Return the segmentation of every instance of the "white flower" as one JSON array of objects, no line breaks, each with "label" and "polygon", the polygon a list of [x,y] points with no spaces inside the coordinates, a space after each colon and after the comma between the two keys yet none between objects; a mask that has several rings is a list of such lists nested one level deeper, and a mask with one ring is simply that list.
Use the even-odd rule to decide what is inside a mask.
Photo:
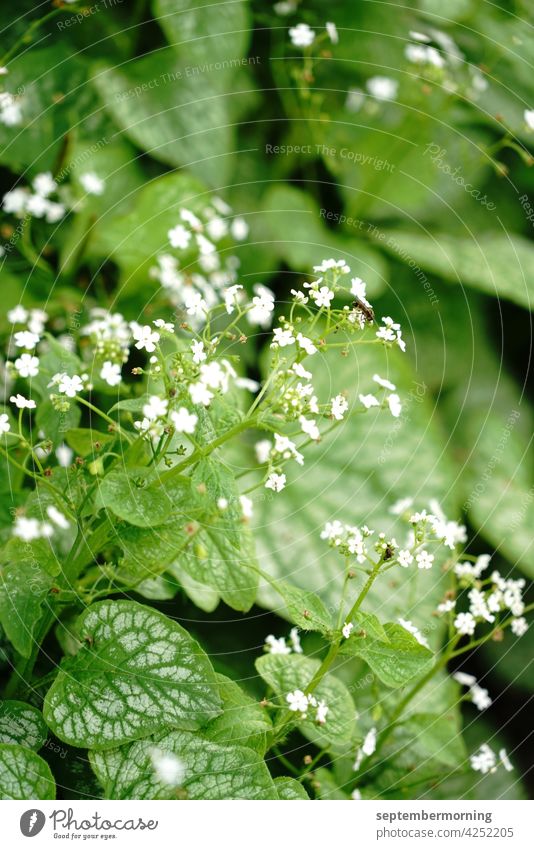
[{"label": "white flower", "polygon": [[231,225],[231,234],[233,238],[237,241],[242,241],[248,236],[249,228],[247,223],[244,218],[240,217],[235,217]]},{"label": "white flower", "polygon": [[329,308],[330,304],[334,297],[334,293],[329,287],[325,286],[321,286],[318,290],[312,289],[310,291],[310,297],[312,297],[317,307],[322,308],[322,307]]},{"label": "white flower", "polygon": [[390,411],[393,417],[398,418],[402,410],[402,405],[398,394],[391,394],[387,399]]},{"label": "white flower", "polygon": [[198,415],[191,413],[185,407],[181,407],[176,411],[172,411],[170,417],[175,428],[179,432],[190,434],[194,433],[198,420]]},{"label": "white flower", "polygon": [[396,343],[403,352],[406,350],[406,345],[402,337],[401,326],[390,317],[388,316],[382,318],[383,324],[376,333],[376,337],[380,339],[385,343]]},{"label": "white flower", "polygon": [[474,618],[479,618],[491,623],[496,619],[490,612],[488,608],[484,594],[474,587],[468,594],[468,597],[470,601],[470,611]]},{"label": "white flower", "polygon": [[54,377],[57,378],[58,390],[61,394],[65,394],[67,397],[74,398],[77,394],[83,390],[83,382],[81,377],[77,375],[72,376],[72,377],[66,374],[61,374]]},{"label": "white flower", "polygon": [[263,464],[268,461],[273,444],[270,440],[265,439],[256,442],[254,448],[256,456],[258,463]]},{"label": "white flower", "polygon": [[24,353],[17,359],[16,359],[14,364],[20,376],[25,378],[38,376],[39,371],[39,358],[28,353]]},{"label": "white flower", "polygon": [[296,341],[291,328],[283,329],[280,327],[276,327],[273,332],[273,340],[270,347],[284,347],[288,346],[292,344]]},{"label": "white flower", "polygon": [[51,201],[47,201],[46,205],[45,214],[47,223],[55,223],[62,219],[66,213],[66,208],[62,204],[53,202]]},{"label": "white flower", "polygon": [[[267,651],[272,654],[276,654],[287,655],[291,654],[291,648],[287,645],[284,637],[277,638],[271,634],[265,638],[265,646]],[[297,708],[289,708],[292,710]]]},{"label": "white flower", "polygon": [[342,634],[345,639],[349,638],[354,626],[352,622],[347,623],[345,622],[342,629]]},{"label": "white flower", "polygon": [[290,631],[289,638],[295,653],[302,654],[303,652],[301,644],[300,638],[297,627],[293,627]]},{"label": "white flower", "polygon": [[24,188],[16,188],[6,193],[3,197],[2,206],[5,212],[8,213],[20,214],[25,210],[28,201],[29,195],[28,189]]},{"label": "white flower", "polygon": [[225,306],[227,314],[233,313],[235,307],[238,303],[240,297],[238,293],[243,290],[243,286],[235,284],[231,286],[224,290],[224,296]]},{"label": "white flower", "polygon": [[201,404],[208,407],[214,396],[213,393],[206,386],[203,382],[200,381],[189,385],[189,393],[193,404]]},{"label": "white flower", "polygon": [[473,686],[476,682],[476,677],[472,675],[460,671],[453,673],[452,678],[456,681],[461,685],[469,687]]},{"label": "white flower", "polygon": [[411,30],[409,33],[410,38],[414,41],[428,43],[431,41],[430,37],[423,33],[416,31]]},{"label": "white flower", "polygon": [[168,401],[156,395],[149,396],[149,401],[142,408],[143,415],[150,421],[154,421],[165,416],[168,408]]},{"label": "white flower", "polygon": [[464,612],[458,614],[454,622],[454,626],[460,635],[473,635],[476,627],[476,621],[471,613],[462,613]]},{"label": "white flower", "polygon": [[34,349],[40,340],[39,335],[30,331],[19,331],[14,334],[14,340],[16,347],[25,348],[30,350]]},{"label": "white flower", "polygon": [[173,248],[183,249],[187,248],[191,239],[191,233],[183,225],[179,224],[168,231],[167,235],[170,243]]},{"label": "white flower", "polygon": [[327,715],[329,710],[328,706],[326,704],[322,699],[316,704],[316,716],[315,718],[317,723],[321,725],[325,724]]},{"label": "white flower", "polygon": [[311,380],[312,378],[312,374],[304,368],[304,367],[301,363],[295,362],[292,367],[292,371],[299,377],[304,379]]},{"label": "white flower", "polygon": [[366,87],[370,94],[378,100],[385,101],[392,100],[397,96],[398,88],[398,83],[396,80],[383,76],[375,76],[367,80]]},{"label": "white flower", "polygon": [[157,780],[163,784],[170,787],[179,787],[183,782],[185,775],[185,767],[182,761],[176,755],[171,752],[165,751],[157,747],[153,747],[148,751]]},{"label": "white flower", "polygon": [[418,568],[427,570],[431,568],[435,557],[425,550],[422,550],[416,554],[416,560]]},{"label": "white flower", "polygon": [[447,613],[451,611],[455,608],[456,602],[454,599],[448,599],[441,603],[437,607],[437,612],[441,614],[442,613]]},{"label": "white flower", "polygon": [[407,631],[412,634],[419,644],[427,648],[429,647],[428,642],[424,636],[419,630],[410,620],[406,620],[402,618],[398,618],[398,623]]},{"label": "white flower", "polygon": [[315,38],[315,32],[305,23],[300,23],[297,25],[289,29],[289,34],[292,44],[297,47],[304,48],[310,46],[313,42]]},{"label": "white flower", "polygon": [[32,182],[32,186],[36,194],[42,198],[46,198],[51,194],[56,191],[57,185],[50,172],[37,174]]},{"label": "white flower", "polygon": [[13,535],[27,542],[30,542],[41,537],[42,535],[41,528],[41,524],[36,518],[29,518],[22,516],[17,516],[12,530]]},{"label": "white flower", "polygon": [[326,22],[325,27],[328,35],[330,39],[333,44],[338,44],[339,40],[339,37],[336,25],[332,22]]},{"label": "white flower", "polygon": [[507,754],[506,749],[502,748],[499,751],[499,757],[500,761],[504,767],[507,772],[513,771],[514,768]]},{"label": "white flower", "polygon": [[140,350],[146,350],[149,354],[155,351],[160,338],[160,334],[152,329],[149,325],[142,326],[138,325],[131,328],[133,337],[136,342],[135,347]]},{"label": "white flower", "polygon": [[376,748],[377,733],[376,728],[372,727],[365,737],[361,747],[357,752],[355,761],[352,770],[357,771],[360,767],[363,760],[364,756],[370,756],[375,752]]},{"label": "white flower", "polygon": [[242,389],[246,390],[252,393],[256,393],[260,388],[260,384],[256,381],[252,379],[244,377],[238,377],[235,381],[235,386]]},{"label": "white flower", "polygon": [[121,381],[121,366],[106,359],[103,364],[100,371],[100,376],[109,386],[117,386]]},{"label": "white flower", "polygon": [[404,498],[400,499],[390,508],[389,512],[395,515],[400,515],[410,508],[413,503],[413,498],[409,497]]},{"label": "white flower", "polygon": [[23,396],[19,394],[10,397],[10,402],[14,404],[19,409],[24,409],[26,408],[31,409],[35,409],[36,405],[35,401],[27,399]]},{"label": "white flower", "polygon": [[333,257],[322,261],[320,265],[313,266],[313,271],[321,274],[331,270],[340,274],[346,274],[350,273],[350,269],[344,259],[336,260]]},{"label": "white flower", "polygon": [[158,329],[162,329],[170,333],[174,333],[174,326],[171,322],[167,322],[160,318],[153,321],[154,326],[158,328]]},{"label": "white flower", "polygon": [[29,316],[28,312],[22,305],[18,305],[7,312],[8,321],[14,324],[17,323],[23,323],[27,321]]},{"label": "white flower", "polygon": [[309,355],[312,355],[317,352],[317,348],[310,339],[306,337],[301,333],[299,332],[296,337],[298,345]]},{"label": "white flower", "polygon": [[298,689],[287,694],[286,699],[290,711],[299,712],[306,715],[308,707],[308,698],[302,690]]},{"label": "white flower", "polygon": [[528,629],[528,625],[526,620],[523,616],[512,620],[511,626],[511,630],[513,634],[519,637],[524,635]]},{"label": "white flower", "polygon": [[334,419],[338,421],[342,420],[349,406],[347,399],[342,395],[340,394],[331,399],[331,414]]},{"label": "white flower", "polygon": [[283,490],[286,484],[286,474],[281,474],[271,473],[267,479],[264,487],[270,489],[275,492],[279,492]]},{"label": "white flower", "polygon": [[10,431],[10,427],[9,418],[7,414],[3,413],[0,416],[0,434],[6,434]]},{"label": "white flower", "polygon": [[377,374],[374,374],[372,379],[380,386],[389,390],[394,391],[396,388],[396,386],[388,380],[381,377]]},{"label": "white flower", "polygon": [[398,556],[397,554],[399,564],[403,567],[408,567],[413,561],[413,556],[408,549],[403,549],[398,551]]},{"label": "white flower", "polygon": [[473,770],[485,774],[495,771],[497,761],[495,753],[491,749],[488,744],[483,744],[478,751],[470,757],[471,766]]},{"label": "white flower", "polygon": [[46,509],[46,512],[51,521],[60,528],[65,530],[69,528],[70,524],[66,517],[53,505],[49,505]]},{"label": "white flower", "polygon": [[320,432],[315,420],[307,419],[303,416],[299,416],[299,422],[302,430],[311,440],[318,441],[320,438]]},{"label": "white flower", "polygon": [[487,689],[480,687],[477,683],[470,688],[470,693],[472,702],[479,711],[482,711],[491,706],[492,702]]},{"label": "white flower", "polygon": [[199,340],[200,341],[194,340],[191,345],[191,349],[193,354],[193,362],[199,364],[207,359],[207,354],[206,354],[203,341]]},{"label": "white flower", "polygon": [[368,394],[364,395],[360,394],[359,399],[360,401],[366,409],[370,409],[371,407],[380,406],[380,403],[376,397],[372,394]]},{"label": "white flower", "polygon": [[197,231],[201,230],[203,225],[201,221],[193,212],[186,208],[182,208],[180,211],[180,218],[188,224],[193,230]]},{"label": "white flower", "polygon": [[80,175],[79,180],[86,193],[98,196],[102,195],[105,189],[105,181],[93,172],[87,172]]},{"label": "white flower", "polygon": [[68,446],[63,443],[56,449],[56,455],[58,462],[60,466],[65,468],[69,466],[72,461],[73,457],[73,453],[72,449]]},{"label": "white flower", "polygon": [[261,284],[256,284],[254,287],[255,296],[252,298],[251,307],[248,313],[248,319],[249,323],[262,327],[269,327],[271,320],[271,315],[274,310],[275,301],[274,296],[271,290]]},{"label": "white flower", "polygon": [[253,503],[252,499],[245,495],[241,495],[239,498],[243,516],[246,519],[252,518],[253,514]]},{"label": "white flower", "polygon": [[524,110],[524,119],[527,126],[530,130],[534,130],[534,108],[529,110]]}]

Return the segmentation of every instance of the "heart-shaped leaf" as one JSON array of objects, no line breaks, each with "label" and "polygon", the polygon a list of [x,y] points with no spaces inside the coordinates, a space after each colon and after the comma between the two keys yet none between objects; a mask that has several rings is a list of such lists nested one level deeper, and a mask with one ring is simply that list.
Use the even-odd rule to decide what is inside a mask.
[{"label": "heart-shaped leaf", "polygon": [[41,713],[35,707],[20,701],[12,700],[0,701],[0,743],[18,744],[34,750],[40,749],[47,737],[47,729]]},{"label": "heart-shaped leaf", "polygon": [[33,799],[50,800],[55,799],[55,783],[48,764],[39,756],[29,749],[21,745],[2,743],[0,747],[0,797],[4,800],[28,800]]},{"label": "heart-shaped leaf", "polygon": [[132,601],[105,601],[93,605],[80,616],[77,625],[78,634],[85,643],[75,657],[65,659],[56,679],[46,696],[44,708],[45,721],[59,738],[72,745],[106,749],[144,736],[164,725],[196,730],[220,712],[220,700],[213,670],[205,653],[182,627],[159,612]]}]

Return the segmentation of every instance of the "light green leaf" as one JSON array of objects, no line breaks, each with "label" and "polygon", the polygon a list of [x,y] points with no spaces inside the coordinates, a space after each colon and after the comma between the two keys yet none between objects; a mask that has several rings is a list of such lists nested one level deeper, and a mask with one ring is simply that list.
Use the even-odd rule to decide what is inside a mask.
[{"label": "light green leaf", "polygon": [[18,744],[30,749],[39,750],[47,737],[47,729],[40,711],[26,703],[14,700],[0,701],[0,743]]},{"label": "light green leaf", "polygon": [[220,74],[240,67],[246,60],[251,24],[246,0],[234,0],[230,3],[220,0],[154,0],[154,13],[159,23],[177,54],[188,62],[191,74],[200,74],[211,73]]},{"label": "light green leaf", "polygon": [[368,294],[373,297],[383,290],[387,272],[387,265],[382,255],[356,236],[358,232],[352,237],[339,230],[332,230],[327,227],[329,209],[320,209],[311,196],[300,190],[285,184],[275,186],[268,190],[263,201],[261,214],[255,226],[265,240],[265,230],[270,237],[272,249],[294,269],[308,273],[313,264],[320,264],[326,255],[346,259],[355,276],[360,276],[368,284]]},{"label": "light green leaf", "polygon": [[[310,708],[310,718],[297,724],[300,731],[320,748],[346,744],[352,738],[355,728],[355,707],[351,696],[345,685],[333,675],[327,674],[312,692],[317,700],[323,700],[329,708],[325,724],[321,726],[312,721],[314,709]],[[283,706],[287,708],[286,695],[297,689],[306,690],[321,662],[296,654],[287,655],[267,654],[256,659],[256,669],[267,684],[275,691]]]},{"label": "light green leaf", "polygon": [[172,498],[154,476],[145,468],[134,468],[127,471],[113,470],[102,481],[99,488],[99,504],[130,524],[140,527],[151,528],[164,522],[180,503],[184,501],[189,490],[189,486],[184,484],[182,497],[178,496],[177,503],[175,502],[176,492],[176,485],[172,490]]},{"label": "light green leaf", "polygon": [[49,726],[59,738],[72,745],[106,749],[145,736],[164,724],[186,729],[197,729],[219,713],[220,705],[213,670],[207,657],[200,647],[181,626],[157,611],[131,601],[104,601],[93,605],[80,616],[77,625],[78,633],[85,644],[74,657],[64,659],[57,677],[45,698],[44,715]]},{"label": "light green leaf", "polygon": [[295,779],[290,777],[280,777],[273,780],[280,800],[286,800],[290,801],[297,800],[309,800],[309,796],[301,783]]},{"label": "light green leaf", "polygon": [[103,447],[113,442],[116,438],[114,435],[108,434],[89,428],[71,428],[65,435],[65,439],[68,445],[74,450],[76,454],[82,457],[86,457],[100,450],[94,447],[97,442]]},{"label": "light green leaf", "polygon": [[401,231],[386,231],[386,237],[380,243],[382,247],[406,262],[413,262],[425,270],[441,276],[446,280],[464,286],[471,286],[495,297],[506,299],[532,310],[534,298],[534,249],[529,241],[519,235],[504,235],[499,232],[486,232],[473,239],[463,239],[443,232],[429,235],[408,233]]},{"label": "light green leaf", "polygon": [[351,620],[354,628],[348,640],[343,642],[341,646],[342,650],[349,654],[353,652],[351,646],[354,643],[362,644],[360,643],[368,638],[385,643],[389,643],[389,638],[384,627],[374,614],[359,611]]},{"label": "light green leaf", "polygon": [[431,652],[423,646],[407,631],[402,626],[387,622],[384,628],[389,643],[368,637],[352,637],[345,643],[344,650],[349,650],[366,661],[372,670],[386,686],[395,687],[403,686],[416,676],[424,674],[431,666],[433,657]]},{"label": "light green leaf", "polygon": [[203,736],[214,742],[250,747],[263,756],[266,750],[268,732],[272,731],[272,724],[265,709],[244,692],[237,683],[222,675],[217,675],[219,690],[222,701],[223,713],[211,721],[203,730]]},{"label": "light green leaf", "polygon": [[413,714],[404,722],[400,723],[395,732],[395,742],[397,746],[404,745],[409,749],[411,755],[415,755],[421,761],[439,763],[452,769],[457,769],[465,762],[467,754],[461,731],[459,712],[454,710],[441,714],[435,714],[421,713]]},{"label": "light green leaf", "polygon": [[285,581],[277,581],[272,583],[276,590],[283,598],[287,611],[288,618],[302,630],[317,631],[323,634],[332,633],[332,617],[319,596],[304,590]]},{"label": "light green leaf", "polygon": [[[111,799],[162,799],[185,798],[194,800],[243,799],[277,799],[277,794],[273,781],[262,758],[249,748],[231,745],[221,745],[212,742],[197,734],[175,731],[166,731],[121,749],[102,752],[90,752],[90,760],[95,772],[104,785],[105,797]],[[175,755],[183,765],[184,777],[179,788],[164,784],[155,774],[152,757],[159,752],[169,752]]]},{"label": "light green leaf", "polygon": [[35,638],[53,579],[49,574],[43,570],[37,561],[33,561],[30,554],[30,559],[21,560],[3,565],[0,570],[0,622],[7,636],[17,651],[25,657],[29,657],[34,646]]},{"label": "light green leaf", "polygon": [[48,800],[55,799],[55,783],[48,764],[39,756],[29,749],[21,745],[0,743],[0,797],[4,800]]}]

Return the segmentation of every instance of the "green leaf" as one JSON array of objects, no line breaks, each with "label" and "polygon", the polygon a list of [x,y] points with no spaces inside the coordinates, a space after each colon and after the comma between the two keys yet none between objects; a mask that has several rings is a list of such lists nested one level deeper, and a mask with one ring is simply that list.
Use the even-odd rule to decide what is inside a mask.
[{"label": "green leaf", "polygon": [[222,675],[217,675],[219,690],[222,701],[223,713],[211,721],[203,730],[203,736],[212,742],[250,747],[263,756],[267,746],[267,735],[272,729],[272,725],[265,709],[244,692],[237,683]]},{"label": "green leaf", "polygon": [[53,584],[53,578],[42,569],[38,562],[31,560],[31,554],[29,559],[8,563],[2,566],[0,572],[0,622],[8,638],[19,653],[25,657],[29,657],[34,646],[36,636],[50,588]]},{"label": "green leaf", "polygon": [[[345,744],[352,738],[355,728],[355,707],[351,696],[345,685],[332,674],[327,674],[313,691],[314,696],[319,700],[324,700],[329,709],[324,726],[319,726],[310,719],[297,723],[300,731],[320,748]],[[289,655],[267,654],[256,660],[256,669],[260,675],[279,697],[283,706],[287,708],[286,695],[298,688],[305,692],[321,662],[296,654]],[[312,715],[314,708],[309,708]]]},{"label": "green leaf", "polygon": [[103,447],[112,443],[117,438],[113,435],[100,432],[91,428],[71,428],[65,435],[65,439],[68,445],[74,450],[76,454],[82,457],[86,457],[95,453],[98,449],[95,448],[95,443],[99,443]]},{"label": "green leaf", "polygon": [[297,800],[309,800],[309,796],[301,783],[295,779],[290,777],[280,777],[273,780],[280,800],[286,800],[290,801]]},{"label": "green leaf", "polygon": [[277,581],[272,583],[285,602],[288,618],[302,630],[317,631],[325,635],[332,632],[332,617],[319,596],[302,589],[285,581]]},{"label": "green leaf", "polygon": [[234,134],[232,120],[241,104],[248,107],[250,95],[246,85],[240,85],[230,104],[228,97],[223,95],[223,82],[217,73],[204,74],[188,73],[188,64],[178,61],[173,48],[163,48],[153,54],[124,63],[119,69],[101,64],[95,70],[93,80],[105,107],[127,136],[138,146],[156,159],[169,165],[185,167],[211,185],[221,185],[228,177],[231,169]]},{"label": "green leaf", "polygon": [[26,747],[14,744],[0,743],[0,798],[7,800],[50,800],[55,799],[55,784],[52,774],[48,765],[42,758]]},{"label": "green leaf", "polygon": [[[208,527],[212,527],[224,535],[227,540],[237,549],[240,545],[240,529],[242,514],[239,502],[239,495],[234,476],[228,467],[220,460],[208,457],[201,459],[196,465],[191,478],[192,493],[195,500],[207,517]],[[227,507],[223,510],[219,510],[218,503],[223,497],[227,502]]]},{"label": "green leaf", "polygon": [[65,432],[78,425],[81,417],[81,413],[79,408],[74,401],[70,400],[70,405],[68,410],[61,412],[57,411],[49,400],[44,400],[38,403],[36,414],[36,423],[39,429],[44,433],[45,437],[51,440],[54,445],[57,445],[63,441]]},{"label": "green leaf", "polygon": [[366,662],[383,683],[390,687],[401,687],[417,676],[423,675],[431,666],[433,658],[432,652],[423,646],[407,631],[402,626],[392,623],[387,623],[384,627],[388,642],[367,637],[351,637],[345,645],[345,650],[349,650],[366,661]]},{"label": "green leaf", "polygon": [[213,671],[207,657],[200,647],[181,626],[157,611],[131,601],[104,601],[90,606],[80,617],[77,624],[78,634],[86,643],[74,657],[64,659],[57,677],[45,698],[44,715],[49,726],[59,738],[72,745],[106,749],[145,736],[164,724],[186,729],[198,729],[216,715],[221,707]]},{"label": "green leaf", "polygon": [[386,643],[390,642],[388,635],[384,627],[377,618],[375,614],[362,612],[360,611],[355,615],[351,621],[354,627],[350,637],[341,644],[341,650],[348,654],[353,654],[352,645],[357,643],[359,645],[368,638],[381,642]]},{"label": "green leaf", "polygon": [[417,713],[412,715],[404,722],[400,723],[395,732],[395,744],[405,745],[412,755],[424,762],[437,762],[452,769],[457,769],[465,762],[467,754],[464,742],[462,737],[458,711],[451,710],[442,714]]},{"label": "green leaf", "polygon": [[286,184],[270,187],[263,200],[262,211],[255,226],[259,237],[265,239],[265,230],[270,237],[272,248],[280,258],[289,264],[291,268],[308,273],[314,264],[320,264],[326,255],[346,259],[355,275],[360,276],[368,284],[368,294],[373,297],[383,290],[388,268],[383,257],[355,234],[351,237],[342,231],[329,229],[327,225],[329,210],[319,207],[307,193]]},{"label": "green leaf", "polygon": [[[149,528],[162,524],[176,508],[175,502],[150,471],[145,468],[134,468],[127,471],[115,470],[106,475],[99,487],[99,504],[110,510],[117,516],[130,524],[140,527]],[[178,497],[178,505],[184,498],[190,487],[184,484],[184,490],[182,498]],[[176,494],[176,487],[173,487],[172,494]]]},{"label": "green leaf", "polygon": [[[172,799],[178,796],[193,800],[246,799],[277,799],[277,794],[273,781],[263,760],[250,748],[214,743],[197,734],[175,731],[166,731],[118,750],[90,752],[90,760],[96,774],[103,783],[105,797],[111,799]],[[153,753],[169,752],[175,755],[183,765],[184,776],[179,790],[160,781],[155,774],[152,758]]]},{"label": "green leaf", "polygon": [[154,14],[176,53],[188,62],[188,67],[198,63],[198,68],[190,68],[191,74],[220,73],[240,67],[245,60],[251,29],[247,0],[236,0],[230,3],[219,0],[154,0]]},{"label": "green leaf", "polygon": [[384,248],[405,262],[414,262],[422,268],[436,274],[453,283],[472,287],[492,296],[509,300],[531,310],[534,296],[534,249],[529,241],[517,235],[503,235],[499,232],[486,232],[478,236],[476,240],[462,238],[444,233],[439,233],[428,235],[407,233],[402,231],[386,231],[386,237],[380,243]]},{"label": "green leaf", "polygon": [[0,701],[0,744],[18,744],[30,749],[39,750],[47,738],[47,729],[40,711],[26,703],[14,700]]}]

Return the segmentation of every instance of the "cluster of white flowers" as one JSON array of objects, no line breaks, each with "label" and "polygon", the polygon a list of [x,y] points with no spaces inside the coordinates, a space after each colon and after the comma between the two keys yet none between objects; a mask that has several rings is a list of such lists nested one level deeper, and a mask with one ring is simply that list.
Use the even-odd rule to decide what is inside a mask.
[{"label": "cluster of white flowers", "polygon": [[433,499],[430,504],[433,512],[429,513],[424,509],[413,514],[409,520],[413,527],[415,540],[419,542],[430,535],[436,540],[452,550],[459,544],[467,542],[467,532],[465,526],[455,521],[446,518],[438,503]]},{"label": "cluster of white flowers", "polygon": [[472,702],[479,711],[482,711],[491,706],[492,702],[487,689],[480,686],[477,682],[475,676],[460,671],[453,674],[452,678],[462,686],[467,686],[469,695]]},{"label": "cluster of white flowers", "polygon": [[470,757],[470,763],[473,770],[482,774],[495,773],[501,763],[505,770],[509,772],[514,769],[504,748],[500,749],[498,757],[487,743],[484,743],[475,754]]},{"label": "cluster of white flowers", "polygon": [[[366,541],[375,533],[365,525],[360,528],[343,523],[338,520],[334,520],[326,523],[325,527],[321,533],[321,539],[328,541],[329,545],[337,550],[345,556],[354,556],[358,563],[363,563],[368,557],[368,549]],[[378,544],[382,548],[384,541],[381,539]]]},{"label": "cluster of white flowers", "polygon": [[12,535],[26,542],[30,542],[42,538],[49,538],[54,534],[54,525],[61,530],[65,530],[69,528],[70,524],[67,518],[54,505],[50,505],[45,509],[49,520],[41,521],[37,518],[27,517],[23,515],[16,516],[12,531]]},{"label": "cluster of white flowers", "polygon": [[287,655],[293,652],[300,654],[303,652],[297,627],[293,627],[290,631],[289,638],[289,644],[283,636],[278,638],[271,634],[265,638],[265,649],[268,653],[275,654],[280,654]]},{"label": "cluster of white flowers", "polygon": [[[48,317],[47,313],[40,309],[33,309],[29,310],[19,305],[8,311],[7,316],[8,320],[13,326],[24,325],[24,329],[14,330],[12,339],[13,345],[17,348],[24,349],[28,352],[32,352],[40,342]],[[21,376],[35,377],[38,372],[39,360],[35,357],[22,354],[15,364],[15,368]],[[22,374],[25,370],[28,374]]]},{"label": "cluster of white flowers", "polygon": [[[316,33],[307,23],[300,23],[289,29],[289,34],[292,45],[298,48],[303,49],[311,46],[316,39]],[[328,21],[325,25],[325,31],[326,35],[332,44],[339,44],[339,35],[335,23]],[[287,3],[278,3],[275,9],[278,14],[289,14],[293,9],[286,9],[286,7],[291,7],[295,4]]]},{"label": "cluster of white flowers", "polygon": [[133,333],[133,328],[140,327],[136,322],[128,323],[120,313],[113,313],[101,308],[93,308],[90,313],[90,321],[80,329],[80,335],[89,339],[92,345],[92,354],[99,365],[99,377],[112,387],[121,384],[121,367],[128,360]]},{"label": "cluster of white flowers", "polygon": [[300,713],[302,719],[307,719],[307,714],[310,707],[315,708],[315,720],[320,726],[325,724],[329,708],[323,700],[317,700],[313,694],[305,694],[301,689],[297,689],[287,694],[286,699],[290,711]]},{"label": "cluster of white flowers", "polygon": [[5,212],[21,217],[28,215],[37,218],[43,218],[49,223],[56,223],[64,217],[67,211],[66,206],[56,200],[52,200],[51,196],[57,194],[58,186],[50,172],[44,172],[36,175],[31,184],[31,189],[27,187],[17,187],[8,192],[3,196],[2,207]]},{"label": "cluster of white flowers", "polygon": [[390,414],[397,419],[402,411],[402,404],[399,395],[395,392],[396,386],[390,381],[380,377],[377,373],[372,378],[380,387],[392,391],[392,394],[386,396],[382,402],[372,393],[364,394],[359,394],[359,400],[363,406],[367,409],[374,407],[380,407],[389,408]]},{"label": "cluster of white flowers", "polygon": [[460,579],[460,586],[467,586],[475,584],[468,592],[469,607],[468,611],[458,613],[453,621],[458,634],[471,636],[475,633],[476,625],[483,622],[494,623],[496,614],[506,611],[512,614],[511,631],[517,636],[522,636],[528,629],[528,625],[523,615],[525,606],[522,596],[522,592],[525,586],[525,579],[504,579],[496,569],[492,572],[489,581],[484,581],[484,588],[479,581],[482,572],[487,568],[489,561],[489,555],[483,555],[473,564],[465,563],[457,564],[455,570]]},{"label": "cluster of white flowers", "polygon": [[[227,311],[231,312],[240,295],[240,287],[236,286],[236,277],[239,261],[235,255],[228,255],[220,243],[228,237],[236,241],[243,241],[248,236],[248,225],[243,217],[233,217],[232,208],[216,195],[198,214],[184,207],[179,210],[178,219],[168,232],[169,245],[176,253],[165,253],[157,256],[157,265],[151,269],[151,276],[159,281],[162,287],[166,290],[173,305],[184,311],[190,324],[198,327],[203,321],[207,311],[222,301],[226,304]],[[223,245],[228,248],[228,240]],[[183,268],[180,259],[184,261]]]}]

